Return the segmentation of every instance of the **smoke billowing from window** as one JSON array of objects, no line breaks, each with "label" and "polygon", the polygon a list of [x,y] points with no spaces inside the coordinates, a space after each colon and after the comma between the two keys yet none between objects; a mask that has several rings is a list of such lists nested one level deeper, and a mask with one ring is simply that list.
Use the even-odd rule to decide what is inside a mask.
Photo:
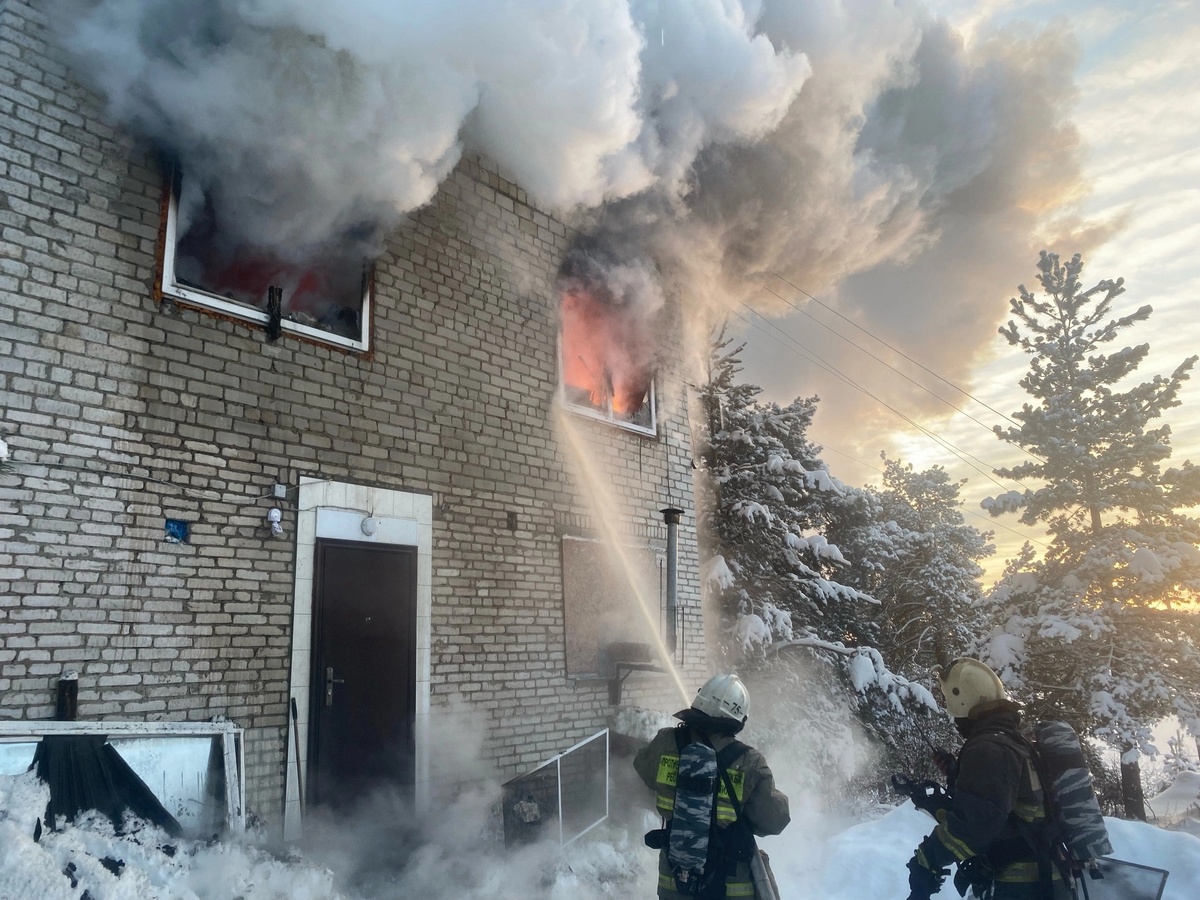
[{"label": "smoke billowing from window", "polygon": [[[776,125],[809,72],[804,56],[772,45],[736,3],[631,4],[624,0],[518,3],[463,0],[436,3],[348,0],[335,6],[316,0],[59,0],[57,26],[75,67],[106,99],[112,114],[167,149],[212,197],[225,226],[270,247],[314,246],[350,232],[385,228],[429,200],[466,148],[478,149],[511,172],[534,197],[558,211],[597,204],[652,188],[678,189],[696,152],[714,140],[751,140]],[[710,67],[715,54],[724,67]]]},{"label": "smoke billowing from window", "polygon": [[[466,149],[493,159],[541,204],[582,228],[622,233],[653,256],[670,289],[693,308],[738,309],[733,297],[776,312],[788,309],[761,287],[800,297],[770,276],[782,274],[954,377],[992,335],[1014,277],[1041,243],[1069,233],[1074,251],[1105,233],[1055,215],[1083,193],[1077,136],[1070,122],[1074,52],[1061,31],[977,36],[970,44],[918,2],[814,0],[563,0],[538,2],[349,0],[333,5],[315,0],[55,0],[56,28],[76,71],[105,98],[112,114],[174,156],[214,205],[220,226],[291,257],[331,243],[370,244],[431,197]],[[797,362],[787,349],[771,348],[760,357],[773,372],[791,372]]]}]

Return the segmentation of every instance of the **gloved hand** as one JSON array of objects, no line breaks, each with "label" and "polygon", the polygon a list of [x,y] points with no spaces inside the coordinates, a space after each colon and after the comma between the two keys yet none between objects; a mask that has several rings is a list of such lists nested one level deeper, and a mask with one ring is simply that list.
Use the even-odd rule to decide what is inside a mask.
[{"label": "gloved hand", "polygon": [[913,795],[913,802],[916,807],[932,815],[936,818],[939,811],[949,809],[951,805],[949,796],[944,788],[935,782],[929,781],[920,784],[921,791]]},{"label": "gloved hand", "polygon": [[942,868],[935,872],[922,865],[915,853],[908,863],[910,895],[907,900],[928,900],[939,891],[945,879],[949,874],[949,868]]},{"label": "gloved hand", "polygon": [[959,863],[953,882],[960,895],[965,897],[969,889],[975,888],[975,896],[987,896],[987,890],[994,881],[995,870],[986,856],[978,855]]},{"label": "gloved hand", "polygon": [[951,807],[949,796],[944,787],[933,781],[916,781],[903,774],[895,774],[891,778],[893,789],[898,793],[909,798],[917,808],[927,812],[936,818],[938,811]]}]

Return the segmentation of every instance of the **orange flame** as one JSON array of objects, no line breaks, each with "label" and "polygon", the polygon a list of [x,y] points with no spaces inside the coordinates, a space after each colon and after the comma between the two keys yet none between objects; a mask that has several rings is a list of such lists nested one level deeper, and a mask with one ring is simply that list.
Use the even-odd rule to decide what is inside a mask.
[{"label": "orange flame", "polygon": [[630,309],[606,304],[585,291],[574,290],[563,295],[561,306],[563,379],[569,402],[601,410],[609,409],[622,419],[632,419],[648,405],[653,375],[650,360],[651,337],[646,326]]}]

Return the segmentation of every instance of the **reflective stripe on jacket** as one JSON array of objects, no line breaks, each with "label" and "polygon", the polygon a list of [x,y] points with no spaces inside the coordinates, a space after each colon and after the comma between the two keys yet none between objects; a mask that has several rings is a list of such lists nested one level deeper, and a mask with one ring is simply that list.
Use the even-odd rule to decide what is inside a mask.
[{"label": "reflective stripe on jacket", "polygon": [[1027,745],[1019,738],[1020,714],[1014,704],[1001,700],[996,707],[978,718],[959,755],[951,807],[937,815],[938,825],[920,849],[921,861],[933,870],[952,861],[961,862],[979,855],[988,855],[995,867],[997,883],[1031,883],[1040,879],[1035,852],[1026,837],[1038,837],[1045,821],[1043,789]]},{"label": "reflective stripe on jacket", "polygon": [[[754,835],[779,834],[791,819],[787,797],[775,788],[773,776],[763,755],[753,748],[749,748],[726,769],[735,793]],[[635,757],[634,766],[645,785],[655,792],[655,807],[669,824],[674,808],[675,786],[679,752],[674,728],[664,728]],[[730,898],[753,898],[755,893],[748,863],[738,863],[726,876],[725,897]],[[691,896],[676,880],[664,850],[660,852],[658,894],[664,900],[678,900]],[[737,818],[722,779],[717,802],[717,826],[726,829]],[[718,753],[734,740],[730,736],[715,735],[708,738]],[[688,739],[699,739],[699,733],[688,732]]]},{"label": "reflective stripe on jacket", "polygon": [[[674,811],[679,754],[667,752],[660,756],[655,780],[656,798],[656,809],[666,818],[670,818]],[[728,825],[736,821],[736,814],[723,779],[719,779],[716,812],[718,822],[723,825]],[[729,779],[739,804],[744,803],[744,786],[746,775],[736,762],[727,770]]]}]

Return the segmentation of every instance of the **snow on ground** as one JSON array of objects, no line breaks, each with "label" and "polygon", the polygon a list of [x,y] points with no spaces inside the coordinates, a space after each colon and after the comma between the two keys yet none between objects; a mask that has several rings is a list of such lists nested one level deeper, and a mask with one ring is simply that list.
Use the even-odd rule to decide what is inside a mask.
[{"label": "snow on ground", "polygon": [[[408,835],[421,834],[424,844],[407,856],[402,871],[387,872],[388,818],[396,813],[380,806],[367,828],[332,830],[303,858],[243,839],[216,843],[171,840],[152,828],[117,837],[107,822],[87,819],[32,841],[33,826],[48,797],[45,788],[30,775],[0,778],[0,900],[80,900],[86,889],[91,900],[383,900],[410,896],[526,900],[590,900],[654,896],[655,854],[642,846],[639,835],[608,828],[563,850],[544,844],[507,852],[486,847],[479,841],[486,831],[482,805],[471,802],[441,811],[442,815],[404,824]],[[932,825],[932,819],[907,804],[855,825],[808,810],[797,801],[793,823],[783,835],[764,840],[785,900],[904,900],[908,895],[905,862]],[[1200,895],[1200,838],[1139,823],[1108,820],[1116,858],[1171,870],[1163,900],[1193,900]],[[379,863],[369,877],[348,878],[340,866],[359,867],[367,856]],[[106,861],[121,860],[120,875],[105,866]],[[949,883],[940,897],[958,897]]]},{"label": "snow on ground", "polygon": [[[778,858],[786,858],[786,851],[771,854],[784,899],[818,897],[824,900],[906,900],[908,893],[906,864],[920,840],[932,828],[933,820],[907,803],[876,820],[852,826],[824,841],[820,868],[804,872],[787,863],[774,862]],[[1193,900],[1200,895],[1200,839],[1186,833],[1163,830],[1148,824],[1106,819],[1114,849],[1113,858],[1170,870],[1163,900]],[[958,894],[949,880],[937,898],[958,898]],[[786,848],[790,837],[787,832],[778,839]]]},{"label": "snow on ground", "polygon": [[1171,785],[1159,794],[1146,798],[1146,805],[1154,820],[1162,824],[1173,824],[1200,813],[1200,772],[1185,771],[1179,773]]}]

